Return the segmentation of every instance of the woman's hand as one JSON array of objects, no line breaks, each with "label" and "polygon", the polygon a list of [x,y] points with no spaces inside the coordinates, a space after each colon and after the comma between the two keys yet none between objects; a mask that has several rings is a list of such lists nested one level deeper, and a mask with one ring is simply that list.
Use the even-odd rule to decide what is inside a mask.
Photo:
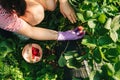
[{"label": "woman's hand", "polygon": [[85,34],[85,31],[83,27],[82,26],[78,26],[78,27],[72,30],[70,30],[63,32],[59,32],[58,35],[58,40],[57,38],[58,41],[71,40],[77,40],[83,38]]},{"label": "woman's hand", "polygon": [[71,23],[75,23],[77,18],[76,19],[76,15],[73,8],[71,6],[67,0],[60,0],[60,11],[65,18],[67,17],[70,21]]}]

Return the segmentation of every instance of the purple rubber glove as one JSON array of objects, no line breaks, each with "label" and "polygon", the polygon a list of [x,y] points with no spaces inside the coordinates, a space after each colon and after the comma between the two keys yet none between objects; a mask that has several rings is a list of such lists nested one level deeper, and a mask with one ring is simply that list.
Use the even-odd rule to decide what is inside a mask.
[{"label": "purple rubber glove", "polygon": [[85,34],[85,32],[82,26],[78,27],[73,30],[69,30],[64,32],[59,32],[58,35],[58,41],[67,40],[74,40],[81,39]]}]

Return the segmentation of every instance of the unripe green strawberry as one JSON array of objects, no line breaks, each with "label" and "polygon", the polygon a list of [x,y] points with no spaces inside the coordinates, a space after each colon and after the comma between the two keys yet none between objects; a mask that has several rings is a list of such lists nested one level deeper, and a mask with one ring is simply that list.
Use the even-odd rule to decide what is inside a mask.
[{"label": "unripe green strawberry", "polygon": [[103,13],[98,17],[98,21],[103,24],[105,23],[106,19],[106,15]]}]

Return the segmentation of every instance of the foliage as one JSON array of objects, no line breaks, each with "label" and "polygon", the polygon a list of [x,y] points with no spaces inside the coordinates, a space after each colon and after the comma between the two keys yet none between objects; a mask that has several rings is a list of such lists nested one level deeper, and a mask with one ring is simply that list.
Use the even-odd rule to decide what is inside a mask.
[{"label": "foliage", "polygon": [[[66,66],[71,69],[77,69],[84,65],[88,67],[89,67],[88,76],[85,80],[119,80],[120,78],[120,68],[119,70],[120,64],[120,12],[120,0],[69,0],[70,4],[72,5],[75,10],[77,17],[77,23],[73,24],[71,23],[65,18],[61,15],[58,8],[53,12],[46,12],[46,16],[43,22],[37,26],[40,26],[51,29],[59,31],[64,31],[70,29],[72,29],[80,25],[84,26],[86,33],[86,34],[83,39],[74,41],[67,41],[63,42],[59,41],[38,41],[30,39],[26,39],[19,37],[12,33],[6,32],[6,34],[2,34],[6,31],[0,30],[0,76],[1,80],[5,80],[3,79],[10,80],[59,80],[63,80],[64,76],[64,67]],[[27,43],[31,43],[33,42],[41,45],[44,53],[41,61],[35,64],[30,64],[25,62],[22,57],[21,54],[22,49]],[[73,76],[73,80],[79,80],[78,78],[74,77]],[[100,66],[96,67],[96,64]],[[84,62],[87,61],[87,64]]]},{"label": "foliage", "polygon": [[[90,68],[91,73],[88,74],[89,79],[92,80],[119,80],[118,74],[120,76],[118,73],[120,72],[118,68],[117,72],[115,69],[116,67],[115,65],[120,63],[119,55],[120,55],[119,49],[120,45],[119,46],[120,40],[119,36],[120,26],[120,10],[119,12],[120,6],[120,1],[118,0],[69,0],[69,1],[76,11],[77,16],[78,20],[77,24],[84,26],[85,30],[86,30],[86,34],[82,41],[78,41],[79,44],[78,45],[82,46],[81,53],[85,53],[85,55],[81,55],[77,56],[78,57],[80,57],[78,61],[76,57],[75,58],[74,55],[75,54],[79,53],[77,52],[78,53],[72,51],[67,52],[67,51],[63,54],[61,56],[58,62],[61,67],[66,66],[69,68],[73,68],[76,69],[79,65],[79,69],[82,65],[81,65],[84,60],[87,60],[88,64]],[[66,53],[69,53],[69,57],[68,55],[66,60]],[[99,65],[97,69],[95,65],[97,63]],[[73,62],[72,64],[71,62],[71,58]],[[75,63],[78,62],[80,63]]]},{"label": "foliage", "polygon": [[[37,44],[37,41],[32,40],[28,40],[24,39],[26,40],[20,38],[20,39],[15,35],[11,33],[9,34],[12,34],[8,37],[4,37],[0,35],[0,45],[1,43],[0,48],[0,79],[3,80],[62,80],[63,78],[63,74],[64,74],[63,72],[64,70],[60,68],[57,64],[56,59],[56,54],[55,56],[54,52],[50,52],[46,47],[45,51],[46,50],[48,50],[46,53],[44,51],[45,56],[44,54],[42,59],[39,63],[34,64],[30,64],[24,61],[24,59],[22,57],[21,52],[25,44],[26,45],[28,43],[36,42]],[[10,32],[5,32],[8,33]],[[38,44],[40,44],[39,42]]]}]

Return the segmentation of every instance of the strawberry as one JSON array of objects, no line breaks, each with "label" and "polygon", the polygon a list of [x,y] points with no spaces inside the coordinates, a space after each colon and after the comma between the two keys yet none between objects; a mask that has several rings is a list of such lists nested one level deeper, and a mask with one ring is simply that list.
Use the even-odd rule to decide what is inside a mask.
[{"label": "strawberry", "polygon": [[82,26],[78,26],[74,31],[75,31],[75,34],[76,32],[78,36],[80,36],[84,34],[84,28]]},{"label": "strawberry", "polygon": [[35,56],[40,56],[39,51],[39,49],[34,47],[32,47],[32,57],[34,60]]},{"label": "strawberry", "polygon": [[79,26],[78,29],[79,31],[83,31],[85,29],[81,26]]}]

